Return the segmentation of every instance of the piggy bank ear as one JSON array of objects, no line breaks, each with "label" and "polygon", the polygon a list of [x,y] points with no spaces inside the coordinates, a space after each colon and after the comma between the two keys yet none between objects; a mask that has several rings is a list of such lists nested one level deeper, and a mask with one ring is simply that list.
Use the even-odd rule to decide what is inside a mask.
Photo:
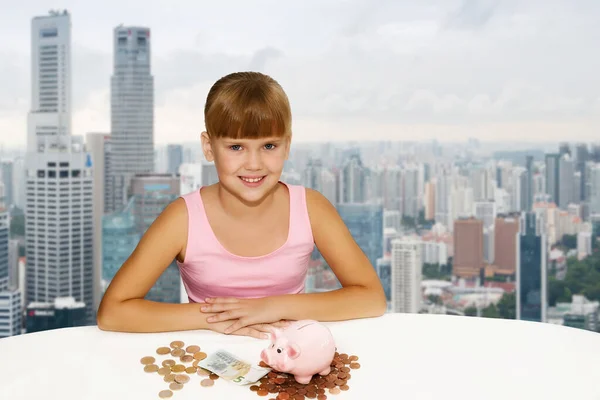
[{"label": "piggy bank ear", "polygon": [[295,359],[299,357],[300,355],[300,348],[294,343],[290,343],[286,349],[288,355],[291,359]]},{"label": "piggy bank ear", "polygon": [[277,341],[281,336],[282,332],[280,329],[274,327],[270,327],[266,330],[270,331],[268,335],[270,340],[273,342]]}]

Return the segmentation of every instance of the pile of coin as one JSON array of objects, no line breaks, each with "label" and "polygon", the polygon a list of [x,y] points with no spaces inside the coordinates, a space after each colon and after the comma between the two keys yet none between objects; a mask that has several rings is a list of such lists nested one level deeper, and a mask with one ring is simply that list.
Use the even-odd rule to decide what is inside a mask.
[{"label": "pile of coin", "polygon": [[144,371],[148,373],[156,373],[163,377],[164,382],[169,383],[169,389],[160,391],[158,395],[162,399],[166,399],[173,396],[173,391],[177,391],[183,389],[184,385],[190,381],[190,375],[196,374],[204,378],[200,381],[201,387],[209,387],[214,385],[214,381],[220,377],[198,366],[198,363],[206,358],[207,354],[201,351],[200,347],[196,345],[187,346],[184,350],[185,343],[181,341],[172,341],[169,347],[160,347],[156,349],[156,354],[162,356],[170,356],[175,359],[169,358],[163,360],[160,368],[156,363],[155,357],[151,356],[144,356],[140,361],[144,367]]},{"label": "pile of coin", "polygon": [[[351,378],[351,370],[359,369],[358,357],[354,355],[350,355],[344,353],[340,354],[336,352],[331,364],[331,371],[327,376],[314,375],[308,384],[301,384],[295,381],[293,375],[285,373],[279,372],[273,370],[260,380],[260,385],[254,385],[250,386],[250,390],[254,392],[259,396],[267,396],[270,394],[278,394],[270,400],[302,400],[307,399],[327,400],[327,392],[334,395],[349,390],[348,382]],[[264,367],[268,367],[265,363],[261,361],[260,366]]]}]

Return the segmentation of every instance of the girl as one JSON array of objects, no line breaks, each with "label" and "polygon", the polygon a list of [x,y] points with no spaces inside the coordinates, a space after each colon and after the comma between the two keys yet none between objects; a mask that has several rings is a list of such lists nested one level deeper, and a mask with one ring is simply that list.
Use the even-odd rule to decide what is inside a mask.
[{"label": "girl", "polygon": [[[331,203],[317,191],[281,182],[280,177],[290,149],[291,135],[291,112],[287,96],[278,83],[268,76],[253,71],[229,74],[217,81],[209,91],[204,111],[206,130],[201,136],[204,155],[208,161],[214,161],[220,182],[182,196],[166,207],[142,237],[137,247],[118,272],[107,289],[99,308],[97,322],[100,329],[131,332],[150,332],[207,329],[223,333],[264,338],[269,325],[281,326],[288,320],[310,319],[328,321],[380,316],[386,311],[386,300],[379,278]],[[143,298],[174,258],[177,262],[190,303],[170,304],[148,301]],[[304,283],[311,254],[315,244],[343,287],[326,293],[304,294]]]}]

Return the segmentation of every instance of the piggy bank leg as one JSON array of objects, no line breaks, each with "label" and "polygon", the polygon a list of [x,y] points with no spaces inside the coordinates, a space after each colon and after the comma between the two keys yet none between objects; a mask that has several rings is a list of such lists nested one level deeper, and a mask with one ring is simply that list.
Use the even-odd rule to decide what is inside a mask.
[{"label": "piggy bank leg", "polygon": [[310,383],[311,379],[312,379],[312,375],[305,376],[295,375],[294,377],[297,382],[301,384],[306,384]]},{"label": "piggy bank leg", "polygon": [[327,369],[322,370],[324,371],[319,372],[319,376],[320,375],[324,376],[329,374],[331,371],[331,367],[329,366],[325,368]]}]

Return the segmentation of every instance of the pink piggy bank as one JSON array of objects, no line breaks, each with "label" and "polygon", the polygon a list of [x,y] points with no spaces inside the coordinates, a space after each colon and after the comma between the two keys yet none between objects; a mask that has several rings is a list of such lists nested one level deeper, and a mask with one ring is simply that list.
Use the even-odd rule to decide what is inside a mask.
[{"label": "pink piggy bank", "polygon": [[271,328],[271,346],[261,351],[261,360],[277,371],[293,374],[296,381],[302,384],[308,384],[314,374],[327,375],[331,370],[330,366],[335,354],[336,349],[333,337],[329,329],[321,323],[311,320],[302,320],[294,322],[282,330],[277,328]]}]

